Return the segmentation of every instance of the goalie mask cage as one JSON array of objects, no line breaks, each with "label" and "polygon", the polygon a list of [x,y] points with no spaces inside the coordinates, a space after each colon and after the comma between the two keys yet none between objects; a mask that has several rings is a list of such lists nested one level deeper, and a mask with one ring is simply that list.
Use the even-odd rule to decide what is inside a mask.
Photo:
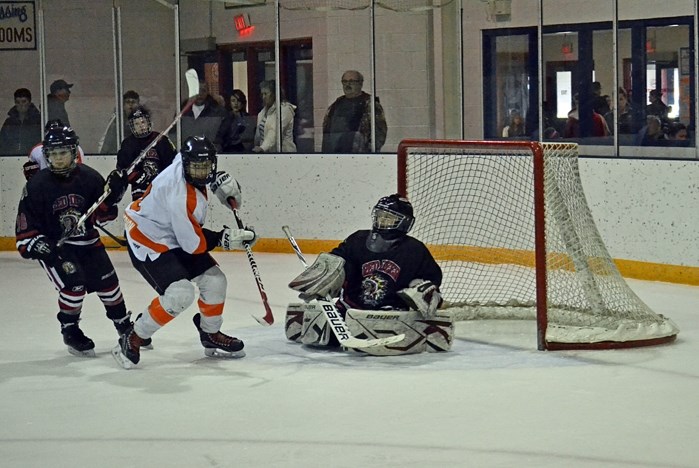
[{"label": "goalie mask cage", "polygon": [[586,201],[579,174],[577,144],[525,142],[426,140],[403,140],[398,148],[398,191],[409,198],[414,207],[416,222],[411,234],[425,243],[441,266],[444,274],[441,290],[446,308],[459,320],[536,318],[538,349],[606,349],[655,345],[673,341],[679,330],[671,320],[653,312],[629,287],[614,264],[599,234]]}]

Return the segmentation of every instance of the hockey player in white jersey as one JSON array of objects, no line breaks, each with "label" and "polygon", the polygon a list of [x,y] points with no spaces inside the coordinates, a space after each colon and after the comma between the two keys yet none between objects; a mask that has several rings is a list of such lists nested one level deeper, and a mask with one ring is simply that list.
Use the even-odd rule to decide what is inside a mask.
[{"label": "hockey player in white jersey", "polygon": [[158,294],[134,324],[133,330],[122,337],[119,345],[111,351],[116,360],[126,369],[138,364],[142,343],[195,302],[195,283],[199,290],[197,304],[199,311],[193,318],[207,356],[244,357],[243,341],[220,332],[227,285],[227,279],[209,252],[218,245],[227,250],[243,250],[245,241],[251,245],[256,241],[255,233],[249,229],[233,229],[226,227],[218,233],[203,227],[207,211],[207,184],[211,184],[213,193],[228,207],[232,200],[236,207],[242,203],[240,187],[235,179],[225,172],[217,172],[217,157],[214,145],[207,137],[188,137],[174,161],[155,178],[142,197],[129,205],[124,214],[128,251],[133,265]]}]

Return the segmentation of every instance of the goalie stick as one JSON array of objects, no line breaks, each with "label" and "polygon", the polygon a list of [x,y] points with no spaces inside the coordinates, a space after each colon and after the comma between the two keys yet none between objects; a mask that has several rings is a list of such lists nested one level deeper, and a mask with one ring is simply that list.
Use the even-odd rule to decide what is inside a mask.
[{"label": "goalie stick", "polygon": [[[190,110],[194,102],[194,97],[198,94],[199,88],[199,79],[197,73],[194,69],[190,69],[185,72],[185,77],[188,89],[188,102],[170,124],[153,140],[125,170],[128,176],[147,154],[180,120],[186,112]],[[108,186],[103,193],[94,204],[90,206],[66,235],[57,242],[57,246],[61,246],[83,226],[86,221],[97,209],[104,200],[108,197],[111,192]]]},{"label": "goalie stick", "polygon": [[[269,304],[266,292],[260,276],[259,269],[254,258],[252,250],[249,243],[244,241],[243,243],[250,266],[266,313],[262,318],[252,315],[255,320],[262,325],[267,326],[274,324],[274,318],[272,310]],[[237,224],[240,229],[245,229],[244,225],[238,214],[234,199],[229,198],[228,200]]]},{"label": "goalie stick", "polygon": [[[341,346],[351,348],[366,348],[378,346],[385,346],[396,343],[404,339],[405,335],[401,334],[384,338],[368,339],[357,338],[352,335],[342,316],[337,309],[330,297],[326,297],[324,300],[316,299],[322,310],[331,329],[338,340]],[[282,229],[301,263],[307,269],[308,265],[295,239],[291,233],[289,226],[285,225]]]}]

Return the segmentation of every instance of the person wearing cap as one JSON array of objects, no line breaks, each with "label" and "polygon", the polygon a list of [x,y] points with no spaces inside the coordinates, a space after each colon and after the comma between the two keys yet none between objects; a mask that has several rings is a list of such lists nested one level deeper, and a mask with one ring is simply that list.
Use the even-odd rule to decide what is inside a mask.
[{"label": "person wearing cap", "polygon": [[[102,154],[117,154],[119,147],[119,142],[117,134],[116,109],[111,117],[106,130],[104,134],[98,143],[98,152]],[[131,129],[128,124],[128,116],[140,106],[140,96],[135,90],[128,90],[123,95],[123,138],[125,139],[132,135]]]},{"label": "person wearing cap", "polygon": [[65,104],[70,98],[71,91],[69,90],[74,86],[61,79],[60,79],[53,82],[50,86],[50,93],[47,98],[48,120],[60,119],[66,126],[71,126],[69,120],[67,112],[65,108]]}]

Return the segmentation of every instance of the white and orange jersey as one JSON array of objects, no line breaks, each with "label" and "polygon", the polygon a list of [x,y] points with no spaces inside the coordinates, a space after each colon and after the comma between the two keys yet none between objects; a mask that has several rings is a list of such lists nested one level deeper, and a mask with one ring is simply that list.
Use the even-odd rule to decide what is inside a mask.
[{"label": "white and orange jersey", "polygon": [[[43,153],[43,143],[39,143],[32,148],[29,154],[29,160],[38,163],[41,169],[48,167],[46,159]],[[78,144],[76,155],[76,162],[82,164],[84,161],[84,152],[82,148]]]},{"label": "white and orange jersey", "polygon": [[200,190],[185,181],[181,154],[177,154],[172,164],[162,171],[153,181],[141,198],[133,202],[126,208],[124,215],[127,238],[132,251],[139,260],[156,259],[162,253],[178,247],[192,255],[207,252],[207,243],[202,228],[205,221],[208,205],[206,189]]}]

